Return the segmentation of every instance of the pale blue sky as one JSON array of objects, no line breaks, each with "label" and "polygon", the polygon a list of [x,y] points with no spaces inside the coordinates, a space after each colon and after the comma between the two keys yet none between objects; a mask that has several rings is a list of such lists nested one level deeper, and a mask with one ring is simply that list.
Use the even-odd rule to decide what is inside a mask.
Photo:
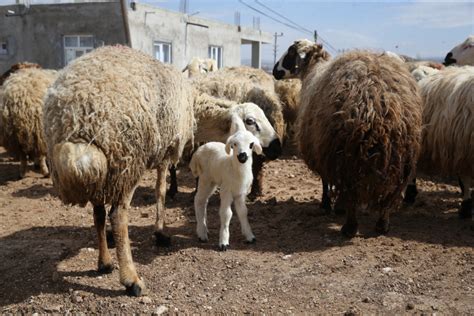
[{"label": "pale blue sky", "polygon": [[[388,50],[416,57],[426,58],[433,57],[443,58],[450,49],[465,39],[470,34],[474,34],[474,1],[329,1],[283,0],[242,0],[246,3],[280,20],[288,22],[258,4],[260,2],[309,30],[317,29],[321,36],[337,49],[366,48]],[[294,30],[278,23],[248,8],[237,0],[189,0],[189,13],[200,12],[197,16],[234,23],[234,11],[241,11],[241,25],[252,26],[254,16],[259,16],[262,30],[270,32],[283,32],[284,36],[279,39],[278,55],[296,39],[303,38],[311,38],[310,34]],[[171,10],[179,10],[179,0],[141,0],[148,3]],[[273,61],[273,45],[264,45],[263,60]]]}]

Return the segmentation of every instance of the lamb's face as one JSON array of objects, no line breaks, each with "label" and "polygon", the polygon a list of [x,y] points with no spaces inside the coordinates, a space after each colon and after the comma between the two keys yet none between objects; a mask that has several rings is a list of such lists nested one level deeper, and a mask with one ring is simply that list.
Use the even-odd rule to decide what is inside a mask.
[{"label": "lamb's face", "polygon": [[257,153],[257,154],[261,154],[262,150],[260,143],[256,137],[248,131],[244,130],[242,131],[238,131],[234,134],[229,137],[226,143],[226,150],[227,154],[231,154],[231,150],[234,159],[242,164],[246,163],[252,156],[253,151]]},{"label": "lamb's face", "polygon": [[474,36],[469,36],[465,41],[452,49],[446,56],[444,61],[444,65],[448,66],[453,64],[462,65],[474,65]]},{"label": "lamb's face", "polygon": [[303,61],[308,57],[308,53],[311,49],[316,44],[308,40],[304,39],[295,41],[282,56],[279,60],[275,65],[273,69],[273,76],[278,80],[283,79],[296,78],[298,75],[302,65]]},{"label": "lamb's face", "polygon": [[237,106],[237,111],[239,112],[239,116],[243,122],[246,130],[253,134],[259,141],[263,148],[263,152],[267,158],[273,160],[280,156],[282,151],[281,142],[278,135],[260,107],[253,103],[245,103]]}]

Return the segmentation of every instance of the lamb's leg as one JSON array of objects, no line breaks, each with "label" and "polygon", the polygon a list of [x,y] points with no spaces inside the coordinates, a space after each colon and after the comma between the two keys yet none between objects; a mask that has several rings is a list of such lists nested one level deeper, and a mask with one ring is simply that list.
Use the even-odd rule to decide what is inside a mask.
[{"label": "lamb's leg", "polygon": [[387,234],[389,230],[390,226],[389,216],[390,214],[390,210],[388,209],[384,209],[380,210],[380,216],[377,222],[375,227],[375,231],[379,234]]},{"label": "lamb's leg", "polygon": [[253,154],[253,161],[252,166],[253,180],[250,193],[248,196],[250,200],[255,200],[257,197],[262,195],[263,179],[263,173],[262,171],[264,163],[266,160],[265,156]]},{"label": "lamb's leg", "polygon": [[220,251],[226,251],[229,247],[229,234],[230,236],[229,229],[230,222],[232,215],[231,206],[232,200],[232,196],[229,192],[221,191],[220,194],[221,202],[219,211],[221,226],[220,225],[219,248]]},{"label": "lamb's leg", "polygon": [[413,204],[415,201],[418,191],[416,185],[416,176],[413,176],[413,177],[409,182],[405,191],[404,202],[405,203],[409,204]]},{"label": "lamb's leg", "polygon": [[46,160],[46,156],[41,156],[39,159],[39,168],[40,172],[44,177],[48,177],[49,175],[49,171]]},{"label": "lamb's leg", "polygon": [[461,206],[458,213],[461,219],[465,219],[472,218],[472,205],[471,188],[470,190],[471,184],[471,180],[472,180],[470,176],[463,176],[459,178],[461,182],[462,183],[464,188],[463,199]]},{"label": "lamb's leg", "polygon": [[197,187],[197,192],[195,196],[194,203],[196,220],[197,224],[196,232],[198,237],[201,242],[208,242],[207,215],[207,206],[209,197],[213,194],[216,189],[216,186],[200,177],[199,183]]},{"label": "lamb's leg", "polygon": [[323,191],[321,201],[321,208],[323,208],[326,212],[328,215],[331,211],[331,202],[329,196],[329,184],[323,179],[322,178],[322,183]]},{"label": "lamb's leg", "polygon": [[104,205],[94,205],[94,224],[97,231],[98,237],[99,254],[98,265],[98,273],[112,273],[113,269],[112,259],[107,245],[106,230],[105,231],[106,223],[106,211]]},{"label": "lamb's leg", "polygon": [[25,177],[27,170],[27,158],[26,154],[22,153],[20,153],[20,172],[19,176],[21,180],[22,179]]},{"label": "lamb's leg", "polygon": [[255,243],[256,239],[251,229],[247,216],[248,212],[245,201],[245,195],[241,195],[237,197],[236,197],[234,201],[235,207],[241,226],[242,233],[246,239],[247,243]]},{"label": "lamb's leg", "polygon": [[111,220],[114,237],[116,244],[116,250],[119,264],[120,276],[120,281],[126,288],[127,294],[131,296],[139,296],[145,293],[146,288],[143,281],[139,277],[133,262],[128,234],[128,209],[120,208],[116,205],[113,205],[109,215]]},{"label": "lamb's leg", "polygon": [[172,199],[174,199],[175,196],[178,192],[177,175],[176,171],[176,167],[175,165],[171,165],[169,169],[170,175],[170,185],[166,195]]},{"label": "lamb's leg", "polygon": [[[355,236],[357,233],[358,228],[358,224],[356,216],[356,206],[354,203],[348,204],[350,203],[345,203],[345,208],[347,212],[346,219],[346,221],[341,230],[342,234],[343,234],[347,237],[351,238]],[[345,197],[341,197],[344,199],[341,201],[348,202],[343,198]]]},{"label": "lamb's leg", "polygon": [[164,234],[163,229],[164,231],[165,208],[166,186],[166,175],[168,168],[168,164],[161,164],[157,169],[156,195],[157,205],[156,204],[157,211],[156,215],[155,230],[154,234],[156,238],[156,242],[157,246],[170,247],[171,243],[170,237]]}]

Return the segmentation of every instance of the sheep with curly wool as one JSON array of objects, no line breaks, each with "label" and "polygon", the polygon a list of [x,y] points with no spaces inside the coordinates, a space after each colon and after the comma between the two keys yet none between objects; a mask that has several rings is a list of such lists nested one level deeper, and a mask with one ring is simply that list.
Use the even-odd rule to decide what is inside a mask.
[{"label": "sheep with curly wool", "polygon": [[252,171],[252,152],[261,153],[262,149],[257,138],[243,126],[239,118],[235,120],[242,126],[235,128],[236,132],[229,137],[225,144],[218,142],[210,142],[198,148],[191,160],[190,167],[194,176],[199,178],[197,191],[194,202],[197,224],[197,237],[202,241],[208,241],[207,220],[207,209],[208,199],[219,186],[221,202],[219,212],[221,223],[219,238],[219,248],[222,252],[229,248],[229,226],[232,215],[231,204],[234,203],[242,229],[242,233],[248,243],[254,243],[256,240],[248,221],[245,199],[250,190],[253,178]]},{"label": "sheep with curly wool", "polygon": [[35,68],[22,68],[22,69],[12,72],[2,85],[2,105],[0,113],[0,133],[2,134],[3,144],[9,154],[20,159],[20,178],[24,178],[27,168],[28,159],[39,161],[40,171],[46,177],[49,173],[46,161],[46,142],[43,130],[43,109],[44,97],[49,86],[53,83],[57,76],[57,72],[53,70],[47,70]]},{"label": "sheep with curly wool", "polygon": [[49,91],[45,102],[44,115],[44,125],[53,182],[63,202],[84,206],[89,202],[93,204],[95,226],[98,234],[99,250],[98,272],[110,272],[113,268],[112,259],[107,246],[105,229],[106,215],[106,204],[111,206],[109,214],[116,246],[120,272],[120,281],[125,287],[129,295],[139,296],[146,290],[143,280],[138,276],[132,257],[128,232],[128,211],[121,206],[133,191],[146,169],[155,168],[159,171],[156,184],[157,218],[155,233],[158,239],[162,237],[166,174],[169,164],[178,162],[186,143],[193,141],[194,122],[192,90],[179,72],[143,53],[124,46],[109,46],[97,49],[73,61],[63,70]]},{"label": "sheep with curly wool", "polygon": [[368,205],[369,209],[381,211],[376,226],[376,232],[385,233],[389,231],[389,210],[396,207],[399,203],[409,178],[415,170],[420,148],[421,134],[421,100],[416,82],[402,63],[389,56],[361,51],[349,52],[329,61],[329,55],[323,50],[322,46],[307,40],[301,40],[294,43],[274,67],[274,76],[278,79],[298,76],[302,78],[301,107],[298,118],[297,137],[301,154],[311,170],[320,174],[323,180],[334,185],[336,193],[347,213],[346,221],[341,230],[344,235],[352,238],[357,232],[358,226],[356,212],[358,205]]},{"label": "sheep with curly wool", "polygon": [[277,80],[275,83],[275,90],[281,101],[283,110],[283,114],[284,120],[286,124],[285,139],[285,143],[293,144],[294,140],[295,128],[295,124],[297,116],[299,109],[300,102],[301,80],[297,79],[287,79],[283,80]]},{"label": "sheep with curly wool", "polygon": [[[474,166],[472,162],[474,155],[474,67],[470,66],[463,67],[449,67],[425,78],[419,82],[421,94],[423,101],[423,135],[422,148],[418,168],[426,173],[447,176],[459,176],[463,189],[463,200],[459,209],[459,217],[464,218],[472,218],[472,200],[470,188],[474,177]],[[412,183],[407,188],[405,200],[412,203],[417,193],[416,184]]]}]

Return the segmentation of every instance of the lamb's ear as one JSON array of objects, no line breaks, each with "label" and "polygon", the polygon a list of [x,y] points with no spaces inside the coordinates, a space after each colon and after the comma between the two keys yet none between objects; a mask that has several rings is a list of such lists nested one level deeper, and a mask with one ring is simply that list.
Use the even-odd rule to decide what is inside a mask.
[{"label": "lamb's ear", "polygon": [[253,148],[253,150],[256,154],[261,155],[262,153],[262,147],[258,139],[256,138],[255,137]]},{"label": "lamb's ear", "polygon": [[245,130],[245,126],[242,120],[238,115],[234,114],[233,114],[231,118],[231,122],[230,135],[232,135],[241,130]]},{"label": "lamb's ear", "polygon": [[229,138],[226,143],[225,148],[226,153],[229,155],[230,155],[231,147],[231,142],[230,138]]}]

